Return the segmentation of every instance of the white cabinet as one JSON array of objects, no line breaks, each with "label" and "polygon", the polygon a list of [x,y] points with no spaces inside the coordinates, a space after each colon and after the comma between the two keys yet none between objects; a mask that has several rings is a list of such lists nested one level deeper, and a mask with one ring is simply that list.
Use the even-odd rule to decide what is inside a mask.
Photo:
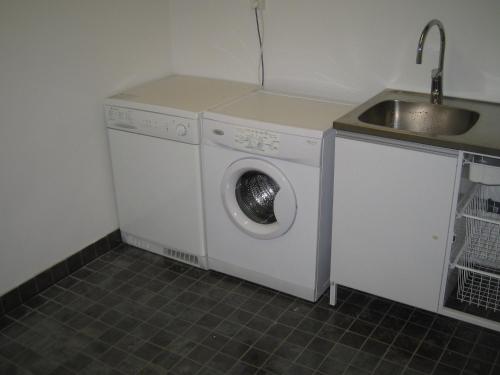
[{"label": "white cabinet", "polygon": [[418,146],[414,144],[346,133],[338,133],[335,143],[332,251],[332,289],[331,302],[335,304],[335,284],[343,285],[431,311],[437,311],[450,221],[457,164],[458,152],[427,146]]}]

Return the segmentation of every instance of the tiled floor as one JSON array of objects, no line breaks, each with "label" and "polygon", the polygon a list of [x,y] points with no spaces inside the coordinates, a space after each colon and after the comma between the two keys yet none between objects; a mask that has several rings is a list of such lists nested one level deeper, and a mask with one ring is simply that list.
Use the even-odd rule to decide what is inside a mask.
[{"label": "tiled floor", "polygon": [[347,289],[340,289],[340,302],[336,308],[329,306],[326,294],[318,303],[313,304],[221,274],[197,269],[127,246],[107,253],[0,319],[0,374],[177,374],[290,374],[408,374],[500,374],[500,334]]}]

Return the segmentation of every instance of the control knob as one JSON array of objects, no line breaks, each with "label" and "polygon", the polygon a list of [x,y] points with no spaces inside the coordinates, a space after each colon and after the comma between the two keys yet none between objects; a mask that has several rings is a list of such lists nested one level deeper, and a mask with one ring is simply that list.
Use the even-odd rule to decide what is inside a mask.
[{"label": "control knob", "polygon": [[178,124],[176,128],[176,132],[178,136],[185,136],[187,133],[187,129],[185,125],[183,124]]}]

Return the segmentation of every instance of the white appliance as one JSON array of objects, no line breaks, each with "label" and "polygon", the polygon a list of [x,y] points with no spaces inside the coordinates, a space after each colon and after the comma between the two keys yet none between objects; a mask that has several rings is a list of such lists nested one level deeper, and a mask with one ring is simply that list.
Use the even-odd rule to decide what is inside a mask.
[{"label": "white appliance", "polygon": [[200,112],[248,93],[256,89],[256,85],[189,76],[169,76],[131,89],[107,99],[105,105],[105,117],[108,131],[119,222],[124,242],[143,249],[203,268],[207,268],[203,219],[200,161]]},{"label": "white appliance", "polygon": [[202,175],[205,206],[207,244],[209,268],[229,274],[309,300],[314,301],[329,287],[333,158],[333,135],[332,122],[353,108],[348,105],[288,96],[259,91],[203,114],[202,139]]}]

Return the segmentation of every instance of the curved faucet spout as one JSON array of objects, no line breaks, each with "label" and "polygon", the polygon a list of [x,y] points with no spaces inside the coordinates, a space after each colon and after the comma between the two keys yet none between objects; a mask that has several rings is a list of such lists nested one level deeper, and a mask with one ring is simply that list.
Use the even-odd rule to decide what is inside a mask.
[{"label": "curved faucet spout", "polygon": [[439,61],[439,65],[437,69],[433,69],[431,77],[432,81],[431,88],[431,103],[436,104],[441,104],[443,95],[443,85],[442,81],[444,60],[445,46],[446,43],[444,27],[441,21],[434,19],[429,22],[425,26],[421,33],[417,48],[416,63],[421,65],[422,59],[423,45],[424,45],[427,34],[429,30],[432,26],[437,26],[440,32],[440,44]]}]

